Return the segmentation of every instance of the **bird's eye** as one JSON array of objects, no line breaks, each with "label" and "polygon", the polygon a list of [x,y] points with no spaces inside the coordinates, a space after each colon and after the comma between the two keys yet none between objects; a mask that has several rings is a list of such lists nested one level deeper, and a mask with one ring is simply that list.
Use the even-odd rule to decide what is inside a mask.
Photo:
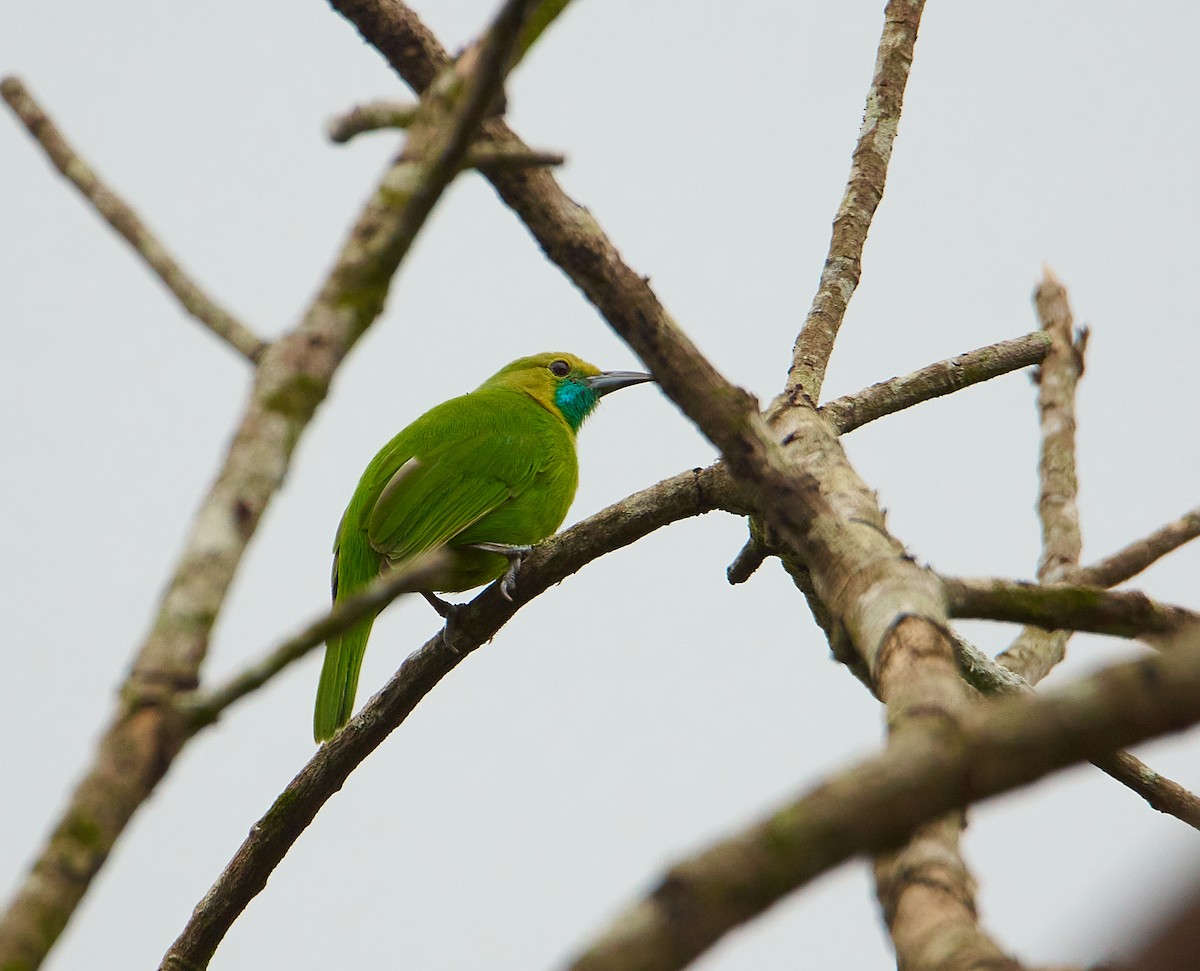
[{"label": "bird's eye", "polygon": [[561,378],[565,377],[569,374],[571,369],[569,363],[563,360],[556,360],[548,365],[548,368],[554,376]]}]

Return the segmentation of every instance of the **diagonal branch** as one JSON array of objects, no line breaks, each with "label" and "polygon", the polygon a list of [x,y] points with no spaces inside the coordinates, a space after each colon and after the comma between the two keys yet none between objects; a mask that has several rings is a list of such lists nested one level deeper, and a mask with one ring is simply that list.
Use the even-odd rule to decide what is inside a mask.
[{"label": "diagonal branch", "polygon": [[818,400],[834,343],[850,299],[860,280],[862,254],[873,217],[882,198],[924,4],[924,0],[889,0],[872,82],[844,196],[834,218],[830,246],[813,303],[795,345],[785,393],[793,402],[803,395],[815,404]]},{"label": "diagonal branch", "polygon": [[1200,508],[1196,508],[1145,537],[1132,543],[1103,559],[1087,566],[1066,571],[1064,578],[1070,582],[1093,586],[1112,587],[1136,576],[1161,558],[1200,535]]},{"label": "diagonal branch", "polygon": [[339,789],[354,768],[395,730],[428,692],[471,653],[490,640],[521,607],[598,556],[631,543],[671,521],[737,503],[717,469],[683,473],[598,514],[537,546],[524,562],[513,602],[503,599],[494,584],[460,610],[455,619],[453,651],[446,647],[444,630],[407,658],[386,686],[369,701],[355,718],[313,757],[257,825],[201,903],[162,963],[164,970],[203,967],[231,925],[323,805]]},{"label": "diagonal branch", "polygon": [[191,732],[196,732],[213,723],[226,708],[261,687],[282,670],[331,637],[344,631],[366,616],[375,614],[400,596],[429,588],[429,580],[445,565],[446,557],[442,551],[433,551],[379,576],[367,587],[353,596],[337,603],[321,617],[287,640],[259,662],[247,668],[219,688],[180,698],[179,707],[187,714]]},{"label": "diagonal branch", "polygon": [[74,185],[95,210],[137,253],[191,316],[252,362],[258,361],[265,349],[266,343],[232,315],[209,298],[179,265],[129,205],[103,183],[65,138],[18,78],[11,76],[0,81],[0,94],[41,147],[60,174]]},{"label": "diagonal branch", "polygon": [[1042,362],[1050,346],[1050,338],[1042,332],[1035,332],[980,348],[929,365],[907,375],[896,377],[826,403],[819,410],[839,434],[844,434],[879,418],[1007,373]]},{"label": "diagonal branch", "polygon": [[1171,652],[1112,667],[1052,695],[1022,697],[975,705],[961,715],[957,729],[895,734],[881,753],[842,773],[734,835],[673,866],[649,896],[636,902],[610,924],[608,931],[570,965],[572,971],[671,971],[685,966],[719,938],[819,876],[857,854],[884,852],[903,842],[914,829],[949,812],[1035,780],[1075,762],[1200,722],[1200,642],[1194,637]]},{"label": "diagonal branch", "polygon": [[[1124,750],[1091,759],[1094,765],[1141,797],[1155,810],[1175,817],[1193,828],[1200,830],[1200,797],[1170,779],[1156,772],[1136,757]],[[1000,665],[956,633],[954,637],[959,666],[968,682],[984,695],[1009,695],[1034,692],[1033,686],[1019,675]]]}]

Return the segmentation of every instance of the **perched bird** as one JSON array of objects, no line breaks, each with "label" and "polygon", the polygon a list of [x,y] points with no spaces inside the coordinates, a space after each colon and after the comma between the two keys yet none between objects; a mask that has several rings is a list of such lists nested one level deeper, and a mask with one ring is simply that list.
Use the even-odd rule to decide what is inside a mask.
[{"label": "perched bird", "polygon": [[[605,393],[654,379],[639,372],[605,372],[569,353],[547,353],[515,360],[470,393],[439,404],[397,434],[367,466],[343,516],[334,545],[333,596],[335,604],[367,586],[382,570],[403,564],[424,552],[440,548],[451,555],[422,592],[444,617],[451,607],[432,593],[464,591],[502,577],[501,593],[510,600],[519,564],[532,545],[549,536],[561,525],[575,494],[579,475],[574,436]],[[351,717],[361,665],[374,616],[329,639],[315,703],[314,736],[318,742],[329,739]]]}]

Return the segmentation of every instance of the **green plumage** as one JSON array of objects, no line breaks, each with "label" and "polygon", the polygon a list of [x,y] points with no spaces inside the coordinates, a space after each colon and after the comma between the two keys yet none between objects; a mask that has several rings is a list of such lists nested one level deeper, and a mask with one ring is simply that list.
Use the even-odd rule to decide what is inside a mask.
[{"label": "green plumage", "polygon": [[[543,354],[514,361],[473,392],[435,406],[395,436],[368,465],[343,516],[334,546],[333,595],[335,603],[364,588],[386,567],[404,564],[420,554],[443,546],[450,554],[448,565],[430,582],[431,591],[452,592],[467,590],[501,577],[510,564],[503,554],[470,548],[474,543],[529,546],[551,535],[565,519],[579,480],[574,435],[603,393],[650,379],[648,375],[602,371],[570,354]],[[314,711],[314,735],[318,742],[330,738],[352,714],[362,659],[373,622],[373,616],[328,641]]]}]

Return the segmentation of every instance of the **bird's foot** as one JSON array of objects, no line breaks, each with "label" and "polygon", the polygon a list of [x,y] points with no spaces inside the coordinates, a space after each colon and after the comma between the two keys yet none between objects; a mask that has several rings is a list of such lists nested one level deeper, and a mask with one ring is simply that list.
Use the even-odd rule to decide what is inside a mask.
[{"label": "bird's foot", "polygon": [[521,565],[525,557],[532,551],[533,547],[526,545],[518,545],[484,542],[471,544],[472,548],[501,555],[507,558],[509,562],[508,568],[500,579],[500,592],[505,599],[512,603],[517,576]]}]

